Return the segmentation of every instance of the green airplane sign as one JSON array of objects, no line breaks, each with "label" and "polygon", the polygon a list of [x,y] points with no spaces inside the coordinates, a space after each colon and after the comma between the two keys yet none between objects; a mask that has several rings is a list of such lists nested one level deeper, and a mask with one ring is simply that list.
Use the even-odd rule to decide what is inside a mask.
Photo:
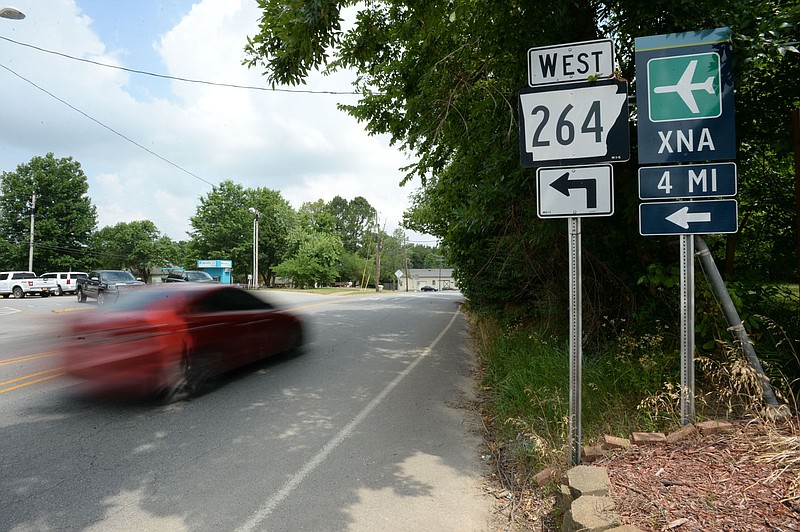
[{"label": "green airplane sign", "polygon": [[717,118],[722,114],[722,99],[720,79],[720,62],[718,53],[702,53],[704,54],[684,55],[650,59],[648,63],[649,115],[652,122],[663,122],[692,119]]},{"label": "green airplane sign", "polygon": [[736,156],[731,30],[727,28],[714,29],[635,38],[636,51],[635,56],[637,81],[638,133],[638,156],[640,164],[688,163],[733,160]]}]

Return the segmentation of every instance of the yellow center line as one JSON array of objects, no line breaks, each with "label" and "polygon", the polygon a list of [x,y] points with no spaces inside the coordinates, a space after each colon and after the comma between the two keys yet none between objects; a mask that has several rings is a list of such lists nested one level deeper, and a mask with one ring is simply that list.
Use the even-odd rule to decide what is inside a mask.
[{"label": "yellow center line", "polygon": [[355,301],[361,301],[361,299],[353,299],[357,296],[364,296],[368,297],[375,294],[370,292],[369,293],[359,294],[348,294],[342,299],[336,299],[331,301],[327,301],[296,306],[283,309],[282,310],[289,312],[315,307],[329,305],[337,304]]},{"label": "yellow center line", "polygon": [[0,366],[8,365],[19,362],[24,362],[37,359],[44,358],[56,355],[56,352],[46,352],[43,353],[28,355],[0,361]]},{"label": "yellow center line", "polygon": [[[55,368],[8,380],[0,383],[0,394],[41,382],[63,375],[62,368]],[[0,366],[8,365],[21,362],[25,362],[53,356],[57,354],[56,352],[48,352],[44,353],[27,355],[0,361]],[[285,310],[290,312],[308,308],[343,303],[349,300],[333,300],[292,307]],[[41,375],[46,375],[37,379],[29,380]],[[20,383],[12,386],[1,388],[14,383]],[[53,374],[50,373],[57,372]]]},{"label": "yellow center line", "polygon": [[[28,381],[23,383],[1,389],[0,390],[0,394],[41,382],[63,375],[60,368],[56,368],[47,370],[9,380],[0,383],[0,387],[2,387],[14,383],[22,381]],[[34,380],[28,380],[41,375],[45,375],[46,374],[52,374]]]},{"label": "yellow center line", "polygon": [[285,309],[285,311],[291,312],[303,309],[314,307],[334,304],[343,302],[341,301],[328,301],[324,302],[310,304],[297,306]]}]

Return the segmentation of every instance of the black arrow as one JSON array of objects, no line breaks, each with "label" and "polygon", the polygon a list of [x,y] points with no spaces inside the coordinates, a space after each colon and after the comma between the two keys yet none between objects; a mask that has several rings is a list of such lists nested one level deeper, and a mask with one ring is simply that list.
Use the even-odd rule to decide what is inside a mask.
[{"label": "black arrow", "polygon": [[569,198],[571,189],[585,189],[587,194],[587,208],[597,208],[597,180],[593,178],[589,179],[579,179],[569,180],[569,172],[566,172],[549,185]]}]

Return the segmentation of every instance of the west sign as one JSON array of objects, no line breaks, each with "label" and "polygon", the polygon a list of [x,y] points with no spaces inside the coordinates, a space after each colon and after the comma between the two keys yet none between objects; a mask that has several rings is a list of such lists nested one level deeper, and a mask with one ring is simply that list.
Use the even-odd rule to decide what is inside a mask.
[{"label": "west sign", "polygon": [[614,72],[614,45],[612,40],[604,40],[590,41],[538,48],[531,48],[528,52],[528,82],[531,87],[538,85],[572,81],[587,81],[591,78],[610,78]]}]

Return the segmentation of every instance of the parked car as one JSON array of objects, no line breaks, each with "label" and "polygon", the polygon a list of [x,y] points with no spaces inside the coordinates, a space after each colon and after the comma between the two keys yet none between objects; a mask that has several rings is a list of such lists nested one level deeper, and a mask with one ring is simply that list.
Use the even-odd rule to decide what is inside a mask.
[{"label": "parked car", "polygon": [[77,280],[78,284],[76,291],[78,302],[82,303],[86,302],[88,298],[96,299],[99,306],[110,302],[115,302],[119,299],[120,295],[133,289],[146,285],[143,281],[138,280],[129,272],[122,270],[95,270],[90,272],[86,278],[80,278]]},{"label": "parked car", "polygon": [[7,298],[13,295],[15,299],[20,299],[30,295],[38,295],[42,297],[48,297],[55,290],[56,284],[54,280],[38,278],[34,272],[26,271],[5,271],[0,273],[0,294],[3,298]]},{"label": "parked car", "polygon": [[423,292],[435,292],[438,290],[434,287],[430,286],[424,286],[419,289],[419,290]]},{"label": "parked car", "polygon": [[53,279],[57,284],[53,294],[59,296],[69,292],[74,293],[77,289],[77,280],[81,278],[85,279],[89,276],[84,272],[49,272],[41,275],[41,279]]},{"label": "parked car", "polygon": [[168,283],[175,282],[200,282],[209,283],[218,282],[208,273],[204,271],[193,271],[191,270],[187,271],[182,270],[178,271],[170,271],[163,281]]},{"label": "parked car", "polygon": [[69,317],[62,345],[63,365],[67,375],[83,382],[92,394],[134,396],[158,394],[169,403],[197,393],[214,376],[276,354],[298,349],[303,342],[303,328],[300,319],[291,313],[280,310],[259,296],[233,286],[216,283],[182,283],[170,285],[154,285],[137,290],[102,312],[77,313]]}]

